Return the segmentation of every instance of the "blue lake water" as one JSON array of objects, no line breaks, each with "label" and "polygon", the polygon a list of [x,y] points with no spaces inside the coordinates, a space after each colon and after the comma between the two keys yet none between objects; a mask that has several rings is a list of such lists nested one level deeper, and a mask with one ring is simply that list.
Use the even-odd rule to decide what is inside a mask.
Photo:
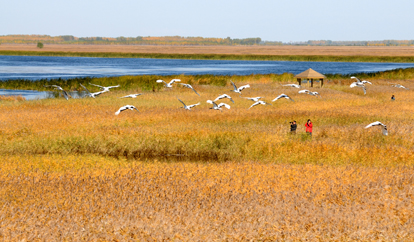
[{"label": "blue lake water", "polygon": [[[374,72],[403,68],[414,67],[414,63],[382,63],[338,62],[304,62],[282,61],[242,61],[220,60],[196,60],[174,59],[118,58],[98,58],[76,57],[54,57],[32,56],[0,56],[0,80],[19,79],[26,79],[35,81],[41,79],[55,79],[59,78],[66,79],[78,77],[97,77],[131,75],[177,75],[181,74],[190,75],[210,74],[215,75],[239,75],[262,74],[269,74],[273,73],[277,74],[288,73],[298,74],[310,68],[324,74],[348,74]],[[21,91],[4,90],[0,90],[0,95],[21,95],[28,99],[34,99],[52,97],[54,96],[49,92]]]},{"label": "blue lake water", "polygon": [[0,56],[0,80],[15,79],[27,79],[32,80],[61,78],[66,79],[76,77],[96,77],[130,75],[175,75],[179,74],[192,75],[202,74],[223,75],[236,75],[267,74],[274,73],[279,74],[287,72],[297,74],[311,68],[323,74],[349,74],[365,72],[375,72],[403,68],[414,67],[414,63],[363,63],[341,62],[303,62],[281,61],[241,61],[219,60],[195,60],[173,59],[155,59],[133,58],[96,58],[74,57],[53,57],[31,56]]}]

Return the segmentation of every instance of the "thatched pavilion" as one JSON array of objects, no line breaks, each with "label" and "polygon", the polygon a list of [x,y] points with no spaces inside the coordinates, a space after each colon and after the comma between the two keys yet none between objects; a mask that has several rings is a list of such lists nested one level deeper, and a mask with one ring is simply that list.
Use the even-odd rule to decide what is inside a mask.
[{"label": "thatched pavilion", "polygon": [[309,86],[309,82],[311,83],[310,86],[311,87],[313,87],[314,81],[314,80],[318,80],[320,83],[320,87],[324,86],[323,85],[324,79],[327,77],[320,73],[319,73],[314,70],[310,68],[309,69],[293,77],[297,79],[299,85],[301,85],[302,80],[306,79],[307,81],[308,79],[308,86]]}]

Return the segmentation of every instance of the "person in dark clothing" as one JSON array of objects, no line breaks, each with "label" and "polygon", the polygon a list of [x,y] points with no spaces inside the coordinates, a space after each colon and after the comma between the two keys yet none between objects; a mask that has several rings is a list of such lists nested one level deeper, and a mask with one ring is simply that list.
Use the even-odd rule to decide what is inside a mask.
[{"label": "person in dark clothing", "polygon": [[297,126],[296,121],[292,121],[294,122],[290,122],[290,130],[292,134],[295,134],[296,132]]},{"label": "person in dark clothing", "polygon": [[395,97],[396,96],[392,95],[391,100],[394,101],[395,101]]}]

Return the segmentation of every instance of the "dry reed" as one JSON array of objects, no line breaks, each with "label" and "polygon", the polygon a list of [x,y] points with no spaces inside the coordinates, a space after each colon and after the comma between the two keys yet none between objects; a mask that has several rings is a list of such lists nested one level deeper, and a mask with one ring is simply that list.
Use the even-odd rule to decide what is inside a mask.
[{"label": "dry reed", "polygon": [[1,223],[0,238],[7,240],[61,240],[116,241],[137,240],[141,241],[180,240],[192,241],[233,240],[337,240],[341,241],[356,240],[414,240],[413,174],[411,168],[403,167],[399,168],[347,166],[266,164],[249,162],[236,163],[230,162],[219,164],[215,163],[163,162],[140,162],[86,155],[81,157],[72,155],[66,156],[46,155],[32,157],[20,156],[4,157],[0,174],[1,185],[0,190]]},{"label": "dry reed", "polygon": [[22,96],[20,95],[14,96],[12,95],[8,96],[4,96],[0,95],[0,101],[23,101],[27,100]]},{"label": "dry reed", "polygon": [[[146,45],[80,45],[48,44],[42,49],[53,52],[103,52],[126,53],[143,53],[176,54],[208,54],[231,55],[276,55],[287,56],[291,55],[308,56],[414,56],[414,49],[409,46],[198,46]],[[35,44],[1,44],[0,51],[42,51],[37,48]]]},{"label": "dry reed", "polygon": [[[265,96],[267,101],[284,92],[296,101],[280,100],[269,106],[260,106],[247,110],[251,102],[227,91],[231,86],[221,87],[195,84],[199,97],[190,90],[178,87],[158,92],[146,92],[136,99],[122,99],[116,98],[139,90],[114,90],[95,99],[53,99],[24,102],[0,102],[0,155],[4,156],[0,168],[0,237],[6,240],[239,240],[413,240],[413,181],[414,141],[412,122],[414,110],[412,90],[392,89],[386,81],[375,81],[364,96],[361,90],[331,83],[322,89],[315,88],[323,98],[297,94],[297,89],[288,89],[268,78],[254,80],[247,77],[241,83],[250,83],[252,88],[244,90],[243,96]],[[210,110],[205,101],[223,93],[231,94],[236,103],[230,109],[222,112]],[[390,135],[385,137],[378,128],[364,129],[365,124],[378,120],[388,125]],[[304,124],[309,117],[314,121],[314,134],[312,138],[304,134]],[[141,112],[126,111],[115,117],[114,112],[126,103],[136,106]],[[181,110],[177,97],[189,104],[201,102],[199,106],[190,111]],[[288,131],[291,119],[299,122],[298,134],[290,135]],[[390,101],[391,94],[396,95],[397,101]],[[400,81],[410,88],[411,82]]]}]

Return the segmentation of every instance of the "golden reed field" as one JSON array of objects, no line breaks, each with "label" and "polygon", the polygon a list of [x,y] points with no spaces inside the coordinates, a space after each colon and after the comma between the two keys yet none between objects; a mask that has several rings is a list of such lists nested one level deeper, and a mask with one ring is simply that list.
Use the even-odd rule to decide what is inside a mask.
[{"label": "golden reed field", "polygon": [[[311,88],[321,94],[321,98],[297,93],[298,89],[284,87],[266,77],[256,78],[252,76],[236,82],[240,85],[250,84],[252,88],[243,90],[243,96],[230,92],[230,82],[224,87],[197,84],[193,85],[201,97],[189,89],[176,86],[171,90],[150,91],[113,89],[95,99],[90,98],[66,100],[62,98],[30,101],[5,99],[0,101],[0,154],[2,158],[0,170],[0,238],[6,241],[202,241],[295,241],[299,240],[316,241],[334,240],[339,241],[409,241],[414,240],[414,136],[413,132],[414,100],[412,81],[397,81],[411,90],[392,88],[386,80],[372,80],[373,85],[367,85],[367,96],[359,89],[351,89],[348,82],[330,82],[323,88]],[[231,110],[212,111],[206,101],[224,93],[231,95],[236,103],[222,101],[231,105]],[[260,105],[247,110],[252,102],[241,97],[263,96],[269,102],[281,93],[289,94],[296,102],[284,99],[267,106]],[[374,120],[387,124],[389,135],[383,136],[379,127],[363,128]],[[314,123],[313,137],[306,136],[304,125],[309,117]],[[127,110],[116,116],[115,112],[125,104],[135,105],[140,112]],[[183,110],[177,96],[187,104],[202,103],[191,111]],[[289,135],[289,123],[292,119],[298,122],[297,135]],[[143,92],[137,99],[119,99],[124,95]],[[180,76],[183,83],[191,82],[192,77]],[[389,100],[392,94],[396,95],[396,101]],[[93,92],[99,89],[87,85]]]},{"label": "golden reed field", "polygon": [[95,52],[99,53],[103,52],[130,53],[149,53],[172,54],[215,54],[238,55],[289,55],[312,56],[316,55],[329,56],[414,56],[414,46],[186,46],[152,45],[90,45],[60,44],[45,44],[43,49],[37,48],[35,44],[0,44],[0,51],[40,51],[63,52]]}]

